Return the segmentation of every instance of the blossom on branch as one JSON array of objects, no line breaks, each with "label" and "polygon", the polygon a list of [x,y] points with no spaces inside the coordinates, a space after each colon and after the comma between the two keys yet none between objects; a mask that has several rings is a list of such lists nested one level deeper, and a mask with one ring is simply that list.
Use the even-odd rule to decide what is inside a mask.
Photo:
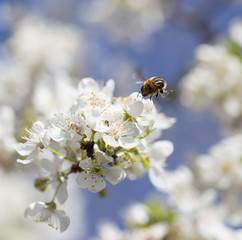
[{"label": "blossom on branch", "polygon": [[[68,196],[67,185],[70,174],[77,174],[76,181],[80,187],[96,193],[105,189],[107,182],[115,185],[124,180],[127,176],[132,179],[136,179],[148,171],[151,182],[157,187],[163,184],[163,179],[164,167],[166,159],[173,151],[173,144],[168,141],[154,141],[161,136],[162,130],[171,127],[175,120],[158,113],[153,103],[149,100],[144,99],[135,92],[126,98],[113,98],[114,81],[110,79],[104,87],[100,87],[96,81],[90,78],[86,78],[80,81],[78,91],[80,94],[75,101],[69,111],[59,111],[49,118],[46,125],[38,121],[34,123],[31,130],[28,130],[29,137],[23,137],[24,143],[19,143],[16,148],[19,154],[27,158],[23,160],[18,159],[19,163],[27,164],[33,161],[38,161],[40,157],[44,157],[41,160],[41,176],[35,180],[35,187],[43,192],[51,185],[54,190],[54,194],[51,203],[54,204],[56,199],[62,204],[67,200]],[[35,215],[35,211],[39,212],[43,221],[48,222],[52,225],[57,226],[61,231],[66,229],[67,225],[62,226],[62,213],[55,209],[49,209],[49,205],[45,203],[36,203],[26,210],[29,215]],[[52,215],[55,216],[55,222],[52,222]],[[39,157],[39,152],[43,153]],[[158,125],[155,121],[159,121]]]}]

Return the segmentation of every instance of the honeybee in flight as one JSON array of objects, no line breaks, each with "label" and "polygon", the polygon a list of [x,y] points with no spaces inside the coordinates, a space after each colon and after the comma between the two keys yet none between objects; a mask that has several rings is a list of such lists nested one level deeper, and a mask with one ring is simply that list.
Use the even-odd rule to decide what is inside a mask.
[{"label": "honeybee in flight", "polygon": [[150,96],[150,100],[152,100],[152,98],[155,94],[156,98],[157,100],[159,96],[159,94],[166,96],[171,92],[166,90],[167,85],[166,81],[162,78],[157,76],[154,76],[146,80],[143,76],[140,69],[137,69],[137,74],[139,78],[143,81],[143,85],[141,88],[141,93],[143,97]]}]

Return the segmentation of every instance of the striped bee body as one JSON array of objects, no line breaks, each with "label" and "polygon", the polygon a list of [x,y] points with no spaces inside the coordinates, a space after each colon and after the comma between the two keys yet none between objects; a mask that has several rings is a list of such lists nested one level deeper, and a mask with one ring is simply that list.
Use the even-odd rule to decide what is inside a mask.
[{"label": "striped bee body", "polygon": [[165,91],[167,85],[166,81],[162,78],[157,76],[153,76],[155,77],[152,77],[147,80],[145,80],[143,86],[141,88],[141,93],[143,97],[150,96],[150,101],[152,98],[156,93],[156,98],[158,99],[159,94],[163,94],[162,95],[167,93],[166,89]]}]

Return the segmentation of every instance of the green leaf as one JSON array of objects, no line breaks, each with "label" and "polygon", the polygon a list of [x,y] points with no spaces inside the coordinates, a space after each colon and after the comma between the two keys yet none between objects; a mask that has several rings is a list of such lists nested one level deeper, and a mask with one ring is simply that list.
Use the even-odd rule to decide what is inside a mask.
[{"label": "green leaf", "polygon": [[104,152],[105,152],[106,148],[106,145],[103,139],[101,137],[99,140],[98,138],[97,144],[100,150]]},{"label": "green leaf", "polygon": [[108,193],[106,189],[104,189],[99,192],[98,193],[98,194],[100,198],[104,198],[107,197]]},{"label": "green leaf", "polygon": [[228,39],[226,43],[227,47],[229,53],[240,59],[241,62],[242,60],[242,48],[235,43],[232,39]]},{"label": "green leaf", "polygon": [[43,192],[44,190],[45,192],[45,190],[48,185],[49,179],[47,178],[39,178],[37,179],[36,179],[34,184],[35,188]]}]

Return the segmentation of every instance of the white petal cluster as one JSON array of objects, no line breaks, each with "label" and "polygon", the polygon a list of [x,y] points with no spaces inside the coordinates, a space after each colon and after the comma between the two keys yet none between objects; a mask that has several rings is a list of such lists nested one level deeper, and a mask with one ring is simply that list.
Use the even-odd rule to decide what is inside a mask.
[{"label": "white petal cluster", "polygon": [[94,79],[86,78],[79,82],[78,89],[79,95],[69,110],[56,112],[50,117],[45,125],[39,121],[33,123],[31,130],[26,130],[27,135],[23,138],[24,142],[16,145],[17,152],[26,158],[16,160],[20,163],[28,164],[41,158],[41,175],[35,182],[35,187],[44,192],[50,184],[55,191],[52,201],[47,203],[35,202],[26,210],[26,214],[40,221],[46,222],[64,232],[69,223],[63,211],[56,210],[55,199],[62,205],[68,198],[67,183],[70,174],[77,173],[76,182],[80,187],[96,193],[105,190],[106,182],[116,185],[128,177],[135,179],[141,176],[148,171],[151,182],[159,188],[163,183],[163,170],[166,159],[173,151],[173,144],[168,141],[154,141],[162,135],[162,130],[171,127],[175,120],[157,112],[153,103],[149,100],[142,99],[138,93],[134,93],[126,98],[113,98],[114,80],[109,80],[102,88]]},{"label": "white petal cluster", "polygon": [[[165,198],[161,199],[157,197],[145,203],[138,203],[130,205],[124,213],[126,229],[122,230],[117,226],[110,222],[104,222],[98,226],[98,236],[93,240],[115,239],[124,240],[128,239],[135,240],[141,240],[152,239],[156,240],[167,239],[181,239],[192,240],[197,239],[201,240],[222,239],[226,240],[231,239],[239,240],[242,236],[242,231],[235,228],[241,226],[241,221],[237,221],[237,225],[230,225],[228,221],[228,216],[226,216],[226,208],[228,211],[232,209],[227,208],[226,203],[218,202],[216,191],[210,188],[199,185],[199,181],[194,176],[191,170],[184,166],[180,166],[177,170],[166,172],[164,177],[166,185],[163,190],[166,194]],[[235,207],[237,210],[237,220],[241,213],[238,203]],[[231,198],[238,198],[234,194]],[[238,188],[236,193],[240,194],[239,190]],[[233,206],[232,201],[229,206]],[[233,194],[233,190],[229,194]]]},{"label": "white petal cluster", "polygon": [[120,0],[114,2],[109,0],[105,0],[103,1],[93,1],[89,6],[83,6],[85,12],[83,11],[84,18],[89,24],[93,24],[99,26],[107,31],[113,41],[121,41],[125,42],[129,41],[134,42],[139,42],[145,39],[163,25],[164,17],[164,1],[150,0],[129,0],[120,1]]},{"label": "white petal cluster", "polygon": [[63,25],[59,24],[53,20],[48,22],[34,15],[28,15],[21,21],[17,24],[17,28],[9,42],[9,47],[11,52],[17,60],[24,61],[28,66],[33,67],[41,66],[51,71],[55,71],[58,69],[66,70],[67,71],[71,71],[75,65],[75,61],[78,56],[78,52],[84,56],[83,51],[80,47],[82,45],[83,41],[79,32],[78,29],[73,26],[69,25]]},{"label": "white petal cluster", "polygon": [[79,174],[78,175],[76,180],[79,186],[83,188],[88,188],[89,191],[94,192],[98,192],[104,189],[106,185],[106,184],[102,177],[103,177],[110,183],[114,185],[118,183],[124,179],[126,175],[124,171],[118,166],[116,166],[104,167],[104,165],[111,163],[112,163],[112,158],[108,156],[106,156],[101,152],[96,152],[96,158],[94,161],[90,158],[85,159],[81,161],[79,165],[84,171]]},{"label": "white petal cluster", "polygon": [[17,21],[12,34],[1,47],[0,72],[1,70],[0,81],[0,103],[12,106],[15,110],[22,111],[20,109],[30,105],[34,108],[33,111],[49,117],[57,109],[68,109],[78,95],[76,88],[73,83],[78,81],[74,77],[82,75],[85,70],[86,52],[85,54],[86,44],[85,39],[81,30],[74,25],[68,24],[63,24],[52,19],[45,19],[35,15],[28,14]]},{"label": "white petal cluster", "polygon": [[[0,239],[14,240],[17,239],[21,240],[32,239],[40,240],[44,239],[48,240],[57,239],[73,239],[84,236],[85,228],[84,213],[82,209],[85,203],[81,197],[77,198],[76,189],[69,188],[70,196],[67,203],[63,206],[72,220],[72,222],[67,231],[60,233],[59,231],[55,231],[44,224],[33,224],[33,219],[25,219],[23,215],[24,211],[23,209],[31,202],[42,197],[40,193],[32,189],[33,184],[28,177],[27,174],[17,170],[13,171],[8,170],[8,171],[2,169],[1,166],[0,173],[1,182],[0,186],[1,196],[0,202],[1,206],[0,233]],[[49,191],[45,193],[45,198],[51,197],[50,193]],[[78,223],[77,222],[81,223],[81,227]]]},{"label": "white petal cluster", "polygon": [[45,203],[41,202],[37,202],[30,204],[30,205],[25,211],[24,215],[27,217],[29,216],[34,217],[34,221],[39,222],[47,222],[49,226],[54,227],[52,228],[58,229],[62,232],[66,230],[68,227],[70,223],[70,221],[69,217],[67,217],[64,211],[52,209]]},{"label": "white petal cluster", "polygon": [[[9,34],[5,35],[8,39],[1,41],[0,76],[0,121],[1,125],[0,132],[0,147],[1,155],[0,159],[1,191],[4,197],[1,202],[2,209],[8,209],[1,212],[0,232],[0,239],[42,239],[60,239],[59,233],[41,232],[45,226],[33,226],[23,218],[23,208],[30,202],[40,198],[35,191],[29,191],[31,186],[24,188],[25,180],[29,179],[31,171],[37,171],[39,175],[34,184],[37,189],[45,192],[45,197],[41,197],[40,201],[45,201],[52,197],[61,204],[65,203],[72,188],[67,183],[66,173],[71,170],[72,164],[64,160],[63,155],[54,154],[47,150],[54,142],[51,137],[51,133],[43,123],[57,109],[69,109],[78,95],[78,91],[75,85],[75,76],[82,74],[85,68],[85,41],[80,29],[71,24],[64,24],[52,19],[26,13],[16,18],[16,13],[12,20],[14,25]],[[72,219],[77,216],[81,218],[80,210],[84,206],[79,202],[71,214],[69,203],[73,204],[73,200],[80,199],[80,195],[72,194],[63,210],[68,211]],[[56,227],[61,231],[65,230],[61,219],[65,214],[56,210],[57,215],[53,218],[54,211],[45,221]],[[61,235],[66,239],[75,238],[77,226],[73,223],[69,230]],[[23,144],[15,144],[23,133],[22,128],[26,126],[30,127],[32,121],[37,119],[41,120],[33,123],[31,129],[26,131]],[[15,162],[18,157],[18,163],[29,164],[28,171],[22,176],[18,170],[22,167]],[[23,160],[17,155],[15,149],[26,159]],[[58,145],[56,150],[64,154],[61,150]],[[8,178],[1,173],[7,172]],[[8,195],[11,191],[15,195]],[[9,14],[13,9],[8,9]]]},{"label": "white petal cluster", "polygon": [[196,231],[194,227],[194,223],[188,219],[184,218],[177,211],[177,213],[169,208],[165,208],[163,205],[156,202],[142,203],[131,204],[125,212],[125,221],[127,228],[123,230],[120,229],[115,225],[111,222],[106,221],[100,224],[98,228],[98,237],[92,239],[95,240],[117,239],[120,240],[145,240],[150,239],[154,240],[171,239],[183,239],[190,240],[194,239],[205,240]]},{"label": "white petal cluster", "polygon": [[[236,21],[231,27],[231,39],[229,44],[223,43],[219,43],[215,45],[202,45],[197,48],[195,56],[196,61],[195,65],[182,80],[180,89],[182,94],[181,99],[183,104],[194,109],[210,109],[224,122],[229,124],[233,127],[238,127],[241,125],[242,113],[242,82],[241,80],[242,76],[241,51],[233,50],[239,48],[239,40],[235,39],[235,30],[242,27],[241,21]],[[236,30],[236,35],[239,39],[240,34]]]},{"label": "white petal cluster", "polygon": [[23,137],[23,139],[27,141],[26,142],[16,145],[16,149],[19,154],[23,156],[27,156],[28,157],[24,160],[18,159],[17,161],[24,164],[27,164],[31,162],[35,159],[37,158],[39,153],[42,148],[48,148],[48,147],[50,143],[50,138],[48,130],[44,128],[44,126],[42,122],[36,121],[33,125],[30,131],[26,129],[28,136]]},{"label": "white petal cluster", "polygon": [[[104,222],[98,226],[98,237],[94,238],[95,240],[114,239],[124,240],[128,239],[135,240],[151,239],[158,240],[164,239],[209,240],[213,239],[220,240],[226,240],[233,239],[238,240],[242,238],[241,223],[242,225],[242,200],[242,179],[241,175],[242,171],[242,134],[227,137],[217,144],[211,147],[207,154],[201,155],[196,158],[191,169],[184,165],[180,166],[175,170],[163,172],[162,177],[163,181],[161,185],[155,185],[158,190],[162,191],[162,197],[157,196],[155,200],[153,199],[145,203],[136,203],[131,205],[124,211],[124,215],[126,228],[123,231],[111,222]],[[153,147],[158,151],[159,142],[156,142]],[[170,150],[170,146],[166,143],[167,154]]]},{"label": "white petal cluster", "polygon": [[210,148],[208,154],[199,156],[196,161],[197,171],[200,183],[204,188],[213,188],[216,192],[218,201],[223,209],[224,213],[228,220],[232,222],[237,225],[242,223],[242,203],[241,201],[242,195],[241,191],[242,187],[242,178],[241,174],[242,170],[242,135],[241,134],[230,137],[227,137],[217,144]]},{"label": "white petal cluster", "polygon": [[235,18],[234,20],[233,18],[229,31],[229,35],[232,40],[233,41],[240,47],[242,47],[242,19],[240,18]]},{"label": "white petal cluster", "polygon": [[196,54],[197,64],[195,68],[191,70],[189,74],[183,79],[181,87],[183,92],[182,99],[183,103],[194,108],[202,108],[200,107],[212,108],[221,118],[229,116],[231,118],[235,118],[242,115],[241,108],[242,84],[240,80],[242,75],[242,66],[239,59],[229,53],[223,45],[201,45],[197,50]]}]

